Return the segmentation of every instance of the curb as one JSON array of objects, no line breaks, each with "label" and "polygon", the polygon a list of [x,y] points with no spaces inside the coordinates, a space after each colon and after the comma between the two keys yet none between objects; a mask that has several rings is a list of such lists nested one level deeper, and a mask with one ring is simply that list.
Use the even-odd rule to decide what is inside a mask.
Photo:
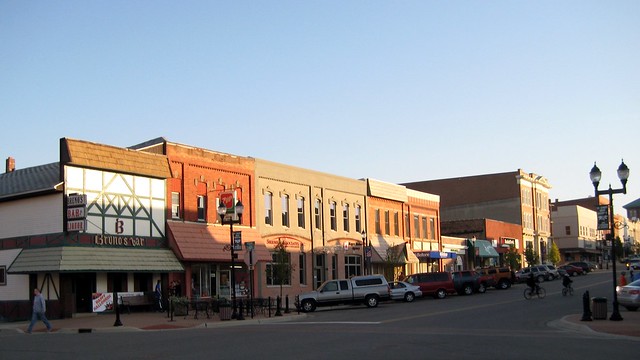
[{"label": "curb", "polygon": [[[53,331],[54,334],[80,334],[103,333],[126,332],[141,332],[164,331],[172,331],[190,329],[226,328],[231,327],[254,325],[273,324],[295,321],[306,318],[307,314],[302,313],[300,314],[292,314],[287,316],[266,318],[238,320],[219,321],[213,322],[204,322],[188,326],[172,326],[166,323],[158,323],[144,326],[144,327],[127,326],[109,327],[93,327],[67,328],[63,327]],[[0,327],[0,332],[8,332],[27,334],[22,328],[26,325],[20,323],[16,323],[15,326]],[[34,332],[35,335],[41,332]]]},{"label": "curb", "polygon": [[597,331],[586,325],[579,324],[568,320],[572,315],[568,315],[558,320],[554,320],[547,323],[547,325],[551,327],[559,330],[570,331],[578,333],[582,333],[586,335],[597,336],[600,338],[621,339],[631,340],[636,341],[640,341],[640,337],[625,335],[614,334],[606,332]]}]

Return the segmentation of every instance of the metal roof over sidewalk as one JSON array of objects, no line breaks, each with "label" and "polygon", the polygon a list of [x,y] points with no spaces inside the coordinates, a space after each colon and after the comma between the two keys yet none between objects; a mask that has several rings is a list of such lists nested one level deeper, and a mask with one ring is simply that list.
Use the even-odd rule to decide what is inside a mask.
[{"label": "metal roof over sidewalk", "polygon": [[70,246],[61,246],[59,247],[28,249],[22,250],[8,270],[7,273],[20,274],[43,272],[81,272],[85,271],[152,272],[181,272],[185,269],[170,249],[142,249],[120,248],[105,248]]}]

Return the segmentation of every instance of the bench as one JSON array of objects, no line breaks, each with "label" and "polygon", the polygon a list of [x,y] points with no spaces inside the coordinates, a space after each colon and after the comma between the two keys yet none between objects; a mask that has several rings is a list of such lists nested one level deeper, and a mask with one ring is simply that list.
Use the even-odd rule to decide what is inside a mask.
[{"label": "bench", "polygon": [[126,296],[122,296],[121,299],[122,306],[126,306],[127,310],[130,315],[131,312],[131,307],[142,307],[147,309],[153,307],[155,304],[155,296],[152,292],[151,294],[145,293],[147,294],[140,295]]}]

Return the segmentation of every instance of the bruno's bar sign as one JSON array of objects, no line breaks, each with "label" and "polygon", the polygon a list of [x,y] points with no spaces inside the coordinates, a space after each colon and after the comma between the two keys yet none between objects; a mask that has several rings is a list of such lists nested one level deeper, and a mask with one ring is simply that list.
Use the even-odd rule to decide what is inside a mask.
[{"label": "bruno's bar sign", "polygon": [[116,236],[104,235],[96,235],[94,239],[94,243],[99,246],[113,246],[136,247],[145,247],[145,239],[137,237]]}]

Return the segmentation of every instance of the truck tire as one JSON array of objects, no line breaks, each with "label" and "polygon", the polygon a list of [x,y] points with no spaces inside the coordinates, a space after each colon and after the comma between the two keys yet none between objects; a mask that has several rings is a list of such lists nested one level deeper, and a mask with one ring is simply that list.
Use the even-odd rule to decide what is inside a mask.
[{"label": "truck tire", "polygon": [[472,295],[473,293],[473,288],[472,284],[467,283],[463,285],[462,292],[465,295]]},{"label": "truck tire", "polygon": [[371,308],[379,306],[378,305],[379,300],[377,296],[373,295],[367,295],[365,299],[366,306]]},{"label": "truck tire", "polygon": [[309,299],[305,299],[307,300],[303,300],[301,304],[301,308],[303,312],[311,312],[315,311],[316,307],[316,305],[314,301]]},{"label": "truck tire", "polygon": [[478,292],[482,294],[486,292],[487,288],[486,283],[481,283],[478,289]]},{"label": "truck tire", "polygon": [[509,281],[503,279],[501,280],[500,280],[498,284],[498,288],[504,290],[509,288],[510,286],[510,285]]}]

